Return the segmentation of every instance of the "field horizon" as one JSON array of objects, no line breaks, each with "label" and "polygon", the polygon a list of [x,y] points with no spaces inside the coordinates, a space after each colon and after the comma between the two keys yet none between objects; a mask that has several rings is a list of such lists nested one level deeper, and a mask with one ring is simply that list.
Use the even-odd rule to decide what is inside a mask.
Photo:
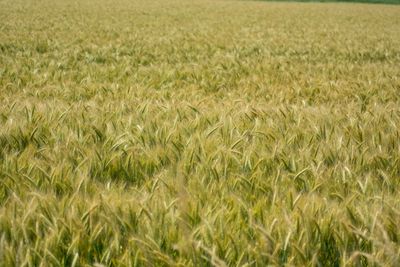
[{"label": "field horizon", "polygon": [[400,6],[332,3],[299,3],[254,1],[112,0],[0,0],[0,266],[400,266]]}]

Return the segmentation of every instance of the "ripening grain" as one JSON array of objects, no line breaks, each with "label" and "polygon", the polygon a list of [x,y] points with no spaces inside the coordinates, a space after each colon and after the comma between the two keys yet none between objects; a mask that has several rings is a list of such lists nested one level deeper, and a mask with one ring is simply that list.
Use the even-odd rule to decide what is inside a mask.
[{"label": "ripening grain", "polygon": [[400,255],[400,6],[356,4],[317,4],[223,1],[145,0],[39,0],[0,0],[0,266],[11,266],[211,266],[399,266]]}]

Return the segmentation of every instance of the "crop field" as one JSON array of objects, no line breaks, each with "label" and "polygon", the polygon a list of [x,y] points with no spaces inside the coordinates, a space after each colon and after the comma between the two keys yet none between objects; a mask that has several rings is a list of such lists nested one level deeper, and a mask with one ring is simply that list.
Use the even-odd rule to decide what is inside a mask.
[{"label": "crop field", "polygon": [[400,266],[400,6],[340,3],[281,3],[257,1],[121,0],[0,0],[0,266]]}]

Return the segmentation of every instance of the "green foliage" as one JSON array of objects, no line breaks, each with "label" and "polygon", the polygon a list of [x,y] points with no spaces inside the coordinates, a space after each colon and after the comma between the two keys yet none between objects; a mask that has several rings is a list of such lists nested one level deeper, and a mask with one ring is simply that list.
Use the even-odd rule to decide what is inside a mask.
[{"label": "green foliage", "polygon": [[400,9],[395,6],[248,2],[163,0],[155,1],[134,0],[22,1],[1,0],[0,8],[0,266],[329,266],[396,266],[400,261],[400,93]]},{"label": "green foliage", "polygon": [[259,0],[257,1],[282,2],[298,2],[325,3],[356,3],[375,4],[387,4],[396,5],[400,4],[400,0]]}]

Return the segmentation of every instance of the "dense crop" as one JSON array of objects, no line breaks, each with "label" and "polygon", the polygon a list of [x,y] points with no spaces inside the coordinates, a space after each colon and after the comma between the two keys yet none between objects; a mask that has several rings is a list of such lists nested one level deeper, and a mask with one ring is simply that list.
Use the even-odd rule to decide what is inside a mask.
[{"label": "dense crop", "polygon": [[343,4],[311,4],[213,1],[43,0],[0,1],[0,266],[82,266],[95,264],[123,266],[208,266],[318,265],[323,266],[396,266],[400,261],[400,6]]}]

